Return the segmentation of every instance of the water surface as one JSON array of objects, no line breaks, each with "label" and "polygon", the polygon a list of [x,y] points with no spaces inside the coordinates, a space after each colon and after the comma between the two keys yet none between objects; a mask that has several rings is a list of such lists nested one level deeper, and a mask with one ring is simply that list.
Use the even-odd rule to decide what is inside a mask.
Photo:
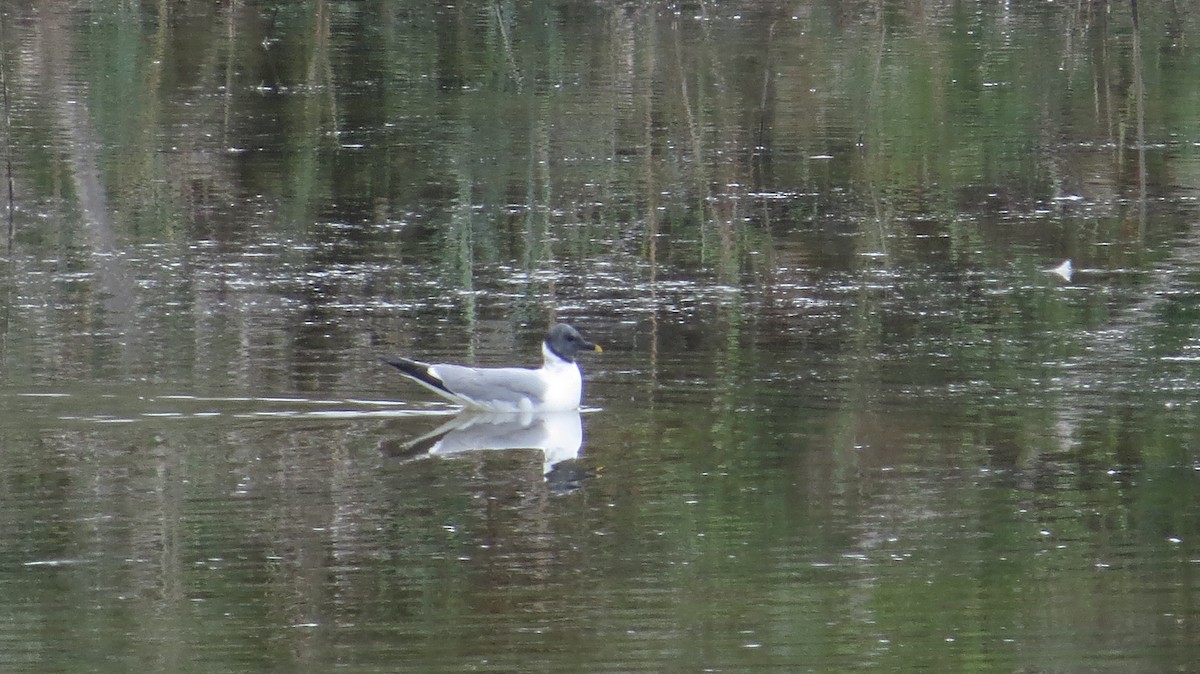
[{"label": "water surface", "polygon": [[[0,667],[13,671],[852,671],[1189,671],[1194,667],[1200,558],[1196,203],[1200,193],[1196,18],[1168,7],[879,3],[359,3],[318,1],[286,4],[9,3],[1,33],[10,118],[4,134],[14,187],[13,238],[0,277],[0,527]],[[385,353],[485,364],[533,364],[550,321],[569,320],[606,349],[583,357],[586,411],[558,418],[456,422],[453,410],[379,364]],[[438,426],[449,440],[428,455]],[[1070,258],[1072,275],[1049,271]]]}]

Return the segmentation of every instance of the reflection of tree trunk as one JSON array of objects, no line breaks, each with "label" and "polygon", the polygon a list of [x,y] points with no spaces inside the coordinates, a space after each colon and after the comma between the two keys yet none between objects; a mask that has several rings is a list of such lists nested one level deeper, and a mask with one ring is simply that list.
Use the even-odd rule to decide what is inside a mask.
[{"label": "reflection of tree trunk", "polygon": [[688,89],[688,77],[690,70],[683,63],[684,59],[682,51],[682,29],[677,19],[671,27],[674,40],[675,64],[679,79],[680,94],[679,100],[684,112],[688,132],[690,140],[698,187],[702,189],[707,189],[707,185],[703,178],[704,174],[704,155],[696,117],[691,104],[691,96]]},{"label": "reflection of tree trunk", "polygon": [[74,181],[80,213],[91,251],[96,285],[100,292],[108,325],[121,334],[126,359],[137,350],[132,348],[138,334],[135,324],[136,295],[133,277],[120,253],[109,212],[107,193],[100,175],[98,154],[101,141],[92,123],[87,105],[88,92],[83,78],[75,73],[75,64],[66,57],[75,52],[72,42],[72,32],[66,24],[69,17],[60,11],[49,10],[35,14],[44,32],[47,50],[43,75],[48,82],[46,88],[58,112],[59,122],[65,135],[66,154]]},{"label": "reflection of tree trunk", "polygon": [[[530,104],[531,118],[526,185],[526,209],[523,220],[523,266],[530,275],[530,285],[534,283],[534,272],[539,269],[553,268],[555,255],[548,214],[553,210],[551,158],[551,114],[548,109],[548,98],[539,96],[525,97]],[[551,309],[548,317],[552,323],[557,320],[556,302],[557,280],[552,274],[546,289],[551,301]]]},{"label": "reflection of tree trunk", "polygon": [[1138,165],[1138,224],[1139,242],[1143,241],[1146,225],[1147,187],[1146,150],[1144,105],[1144,85],[1140,38],[1140,25],[1137,0],[1130,0],[1133,32],[1132,49],[1132,62],[1134,82],[1134,105],[1136,120],[1136,134]]},{"label": "reflection of tree trunk", "polygon": [[512,42],[509,26],[499,3],[494,2],[492,7],[496,23],[497,31],[501,39],[506,64],[509,70],[510,77],[516,86],[518,92],[522,91],[523,78],[513,53]]},{"label": "reflection of tree trunk", "polygon": [[[42,58],[30,60],[31,66],[42,68],[30,76],[40,78],[40,86],[60,130],[59,145],[71,175],[84,234],[80,245],[87,246],[93,281],[93,296],[103,308],[103,315],[95,319],[98,328],[116,333],[121,370],[129,373],[142,350],[142,334],[137,323],[138,294],[134,276],[127,263],[111,218],[107,191],[100,172],[101,137],[94,124],[87,103],[90,94],[85,76],[79,72],[70,13],[66,8],[51,6],[32,14],[35,28],[41,33]],[[154,619],[135,627],[139,637],[168,644],[157,653],[158,669],[175,669],[185,660],[179,649],[172,647],[164,635],[180,633],[180,610],[185,609],[180,556],[180,501],[178,453],[166,451],[147,457],[157,472],[145,481],[155,492],[147,499],[132,493],[126,498],[115,498],[104,508],[132,512],[128,541],[122,542],[131,558],[157,559],[157,566],[140,565],[132,574],[136,584],[145,590],[136,601],[139,609]],[[112,456],[127,449],[89,439],[80,456]],[[93,483],[98,479],[102,490],[113,489],[102,474],[88,475],[80,488],[93,498]],[[158,6],[164,13],[168,5],[164,2]]]},{"label": "reflection of tree trunk", "polygon": [[3,122],[3,151],[4,149],[7,192],[7,252],[11,257],[15,232],[15,209],[13,175],[11,131],[11,119],[9,91],[10,86],[5,56],[7,52],[7,23],[4,18],[7,12],[0,11],[0,86],[2,86]]},{"label": "reflection of tree trunk", "polygon": [[[331,31],[329,12],[326,1],[322,0],[317,3],[317,11],[314,20],[314,30],[313,49],[307,73],[307,84],[313,89],[324,89],[332,131],[337,129],[338,112],[334,84],[335,83],[330,56],[331,49],[330,45]],[[317,123],[312,126],[316,129]]]},{"label": "reflection of tree trunk", "polygon": [[223,147],[229,147],[231,112],[234,100],[235,75],[237,63],[236,54],[238,17],[240,13],[241,0],[232,0],[226,9],[226,59],[224,73],[224,81],[222,137],[222,143]]},{"label": "reflection of tree trunk", "polygon": [[[864,160],[863,174],[866,180],[869,197],[875,212],[878,234],[878,240],[875,251],[883,253],[882,261],[885,266],[890,266],[890,260],[887,255],[887,230],[890,229],[891,209],[885,208],[878,184],[885,171],[878,166],[885,161],[876,162],[873,158],[882,158],[881,143],[872,142],[870,149],[865,149],[863,134],[860,130],[858,145],[859,155]],[[882,116],[883,87],[881,83],[884,57],[887,45],[887,25],[884,15],[884,9],[880,4],[875,7],[875,14],[879,27],[878,43],[873,55],[872,80],[867,102],[867,124],[874,130],[882,127],[882,123],[877,122]],[[876,140],[877,134],[871,133],[872,141]],[[870,151],[878,153],[872,157]]]},{"label": "reflection of tree trunk", "polygon": [[759,118],[755,138],[755,146],[752,153],[753,168],[757,174],[752,181],[755,191],[763,195],[760,201],[761,207],[762,226],[769,231],[771,226],[771,212],[768,206],[769,200],[764,193],[774,189],[773,168],[773,150],[777,95],[776,90],[775,68],[773,62],[773,38],[777,23],[773,22],[769,26],[767,39],[763,51],[763,61],[761,65],[762,79],[759,100]]},{"label": "reflection of tree trunk", "polygon": [[[653,111],[654,99],[653,90],[654,56],[657,52],[654,43],[656,29],[654,20],[642,21],[646,35],[642,57],[643,72],[634,78],[637,87],[641,87],[642,127],[643,132],[642,155],[646,198],[647,202],[645,210],[647,243],[646,256],[649,267],[649,288],[653,310],[650,314],[651,325],[650,344],[650,370],[653,383],[657,389],[659,351],[657,281],[657,248],[659,233],[658,204],[658,189],[655,177],[655,160],[653,154]],[[689,110],[689,127],[695,131]],[[694,150],[699,153],[698,139]],[[688,101],[685,92],[684,101]]]}]

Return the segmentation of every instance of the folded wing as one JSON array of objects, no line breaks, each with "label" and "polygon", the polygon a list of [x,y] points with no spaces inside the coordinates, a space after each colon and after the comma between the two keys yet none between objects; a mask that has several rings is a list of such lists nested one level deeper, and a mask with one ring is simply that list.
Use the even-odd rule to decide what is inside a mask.
[{"label": "folded wing", "polygon": [[499,407],[526,408],[539,402],[546,394],[546,384],[538,371],[521,368],[476,368],[445,364],[438,364],[429,367],[428,373],[441,382],[443,388],[461,401],[474,406],[493,408]]},{"label": "folded wing", "polygon": [[405,358],[391,358],[383,361],[399,370],[409,378],[451,401],[469,406],[497,411],[517,411],[535,408],[544,397],[548,388],[539,371],[521,368],[477,368],[448,364],[429,364]]}]

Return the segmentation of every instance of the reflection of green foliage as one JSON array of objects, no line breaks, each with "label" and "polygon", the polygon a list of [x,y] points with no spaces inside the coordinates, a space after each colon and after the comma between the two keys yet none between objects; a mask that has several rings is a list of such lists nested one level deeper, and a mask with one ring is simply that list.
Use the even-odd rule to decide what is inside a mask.
[{"label": "reflection of green foliage", "polygon": [[[1119,307],[1099,293],[1057,293],[1037,269],[1068,255],[1097,267],[1141,269],[1157,261],[1145,249],[1177,234],[1179,217],[1137,214],[1137,114],[1142,113],[1151,144],[1198,137],[1200,57],[1185,39],[1199,19],[1157,6],[1143,6],[1141,44],[1145,106],[1136,106],[1132,30],[1126,5],[989,6],[886,3],[853,10],[818,2],[797,18],[773,5],[727,3],[704,11],[746,10],[745,20],[671,18],[634,5],[481,2],[128,3],[105,0],[81,8],[70,28],[67,84],[48,87],[6,54],[16,76],[18,172],[37,201],[73,198],[61,99],[83,94],[118,235],[131,243],[208,239],[224,244],[286,241],[276,262],[294,276],[354,263],[434,268],[445,288],[466,291],[455,306],[473,323],[487,274],[510,268],[526,274],[522,316],[541,316],[535,305],[558,290],[535,274],[624,254],[666,275],[743,288],[772,288],[782,268],[818,270],[847,291],[830,302],[846,307],[836,351],[849,399],[867,407],[880,380],[928,384],[949,380],[968,389],[956,403],[1015,438],[1054,423],[1045,411],[1056,398],[1043,388],[1058,364],[1087,352],[1081,331],[1105,324]],[[760,408],[780,392],[738,377],[780,355],[742,343],[771,322],[741,297],[719,308],[721,409]],[[1173,147],[1146,153],[1149,188],[1171,199],[1200,175],[1189,155]],[[1142,337],[1154,354],[1170,355],[1190,345],[1195,312],[1181,302],[1161,310],[1162,328]],[[42,253],[86,248],[87,229],[64,217],[65,224],[22,232],[23,243]],[[847,440],[856,432],[853,414],[829,422]],[[1144,282],[1133,275],[1112,282],[1119,292],[1134,293]],[[315,305],[334,291],[306,286],[303,301]],[[417,299],[421,288],[371,289]],[[714,422],[724,437],[735,437],[729,416]],[[963,280],[973,271],[993,281]]]},{"label": "reflection of green foliage", "polygon": [[[309,0],[293,3],[93,3],[73,23],[80,82],[101,148],[102,169],[120,234],[136,242],[178,237],[223,202],[214,238],[282,237],[300,242],[320,230],[322,247],[344,242],[338,256],[404,249],[408,261],[439,265],[461,286],[478,267],[514,264],[529,272],[609,254],[616,248],[648,259],[649,209],[654,209],[655,265],[732,284],[771,278],[770,253],[782,241],[803,252],[811,265],[863,270],[862,253],[884,253],[887,268],[988,268],[1068,250],[1110,265],[1143,264],[1127,246],[1094,247],[1130,236],[1129,222],[1113,197],[1130,187],[1132,152],[1104,147],[1134,125],[1129,8],[929,6],[920,10],[894,3],[852,14],[820,2],[801,18],[758,7],[746,22],[665,20],[657,12],[592,4],[569,8],[548,3],[470,2],[456,5]],[[1146,6],[1141,22],[1147,128],[1155,138],[1196,136],[1192,80],[1200,59],[1177,39],[1197,19]],[[42,121],[17,128],[22,146],[51,149],[24,159],[21,170],[40,194],[68,194],[54,132]],[[1154,185],[1184,184],[1193,165],[1169,152],[1155,152],[1147,168]],[[1081,192],[1087,209],[1083,217],[1046,201],[1061,192]],[[404,238],[357,224],[419,220]],[[868,311],[854,316],[863,336],[880,332],[878,317]],[[1011,295],[995,301],[1010,316],[1030,311]],[[299,264],[328,265],[335,255],[301,255]],[[324,220],[352,223],[334,233],[311,225]],[[955,330],[981,331],[968,315]],[[876,342],[864,336],[856,348],[868,352]],[[1172,225],[1151,222],[1151,236]]]},{"label": "reflection of green foliage", "polygon": [[[596,198],[646,186],[675,210],[665,221],[670,264],[722,268],[748,264],[743,255],[710,254],[744,238],[745,222],[789,223],[797,211],[816,218],[864,215],[865,229],[903,238],[906,216],[933,217],[961,241],[959,211],[981,192],[998,192],[1001,205],[1023,209],[1081,181],[1057,157],[1077,142],[1102,144],[1130,125],[1127,7],[1101,16],[1085,8],[1023,8],[1029,17],[958,5],[926,17],[889,4],[851,20],[821,6],[803,21],[762,11],[763,23],[663,26],[653,11],[611,16],[600,5],[566,11],[546,3],[468,3],[455,9],[399,3],[330,4],[312,0],[298,3],[215,6],[184,2],[159,17],[160,8],[101,2],[86,16],[90,103],[106,147],[112,195],[139,217],[144,235],[188,215],[189,190],[178,184],[177,154],[249,149],[240,179],[247,192],[281,200],[277,225],[296,232],[335,204],[386,204],[398,211],[417,203],[444,210],[447,191],[430,195],[428,186],[457,183],[447,157],[462,156],[471,166],[472,205],[486,214],[513,204],[532,207],[519,231],[499,232],[494,221],[477,232],[488,248],[550,259],[543,242],[575,235],[572,218],[584,212],[614,228],[637,227],[646,204],[615,199],[591,207]],[[1192,119],[1184,85],[1197,59],[1173,40],[1176,18],[1149,7],[1143,19],[1143,50],[1165,56],[1146,60],[1148,130],[1184,134]],[[206,116],[186,119],[189,129],[228,120],[212,142],[164,150],[161,130],[179,123],[178,94],[189,91]],[[750,190],[817,192],[821,200],[755,205]],[[830,190],[850,182],[874,195],[860,206]],[[762,141],[772,154],[768,165],[758,165],[750,144]],[[1179,168],[1157,157],[1151,170],[1166,175]],[[753,45],[741,58],[723,46],[728,43]],[[640,155],[647,140],[655,161],[623,161]],[[586,257],[598,248],[584,245],[561,251]],[[721,167],[693,161],[720,151]],[[867,142],[860,161],[851,147],[859,135]],[[807,155],[832,153],[815,171]],[[712,205],[736,198],[738,210],[712,209]],[[760,112],[772,121],[759,138]],[[770,38],[751,32],[770,22]],[[283,156],[253,150],[283,147]],[[717,229],[732,225],[733,239]],[[363,146],[347,153],[341,143]]]}]

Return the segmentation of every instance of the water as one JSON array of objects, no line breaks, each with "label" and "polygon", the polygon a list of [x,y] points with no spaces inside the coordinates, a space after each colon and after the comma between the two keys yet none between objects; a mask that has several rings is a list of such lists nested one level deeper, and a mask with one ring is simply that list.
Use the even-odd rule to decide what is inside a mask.
[{"label": "water", "polygon": [[[624,5],[358,3],[130,5],[6,4],[2,48],[10,97],[16,231],[0,282],[0,662],[4,671],[851,671],[1191,671],[1197,658],[1195,577],[1200,570],[1196,205],[1198,194],[1194,18],[1144,6],[1135,31],[1128,5],[1066,7],[791,3]],[[488,364],[533,364],[549,320],[571,320],[606,351],[582,356],[586,408],[580,415],[467,421],[378,362],[387,353]],[[1071,258],[1069,279],[1049,271]]]}]

